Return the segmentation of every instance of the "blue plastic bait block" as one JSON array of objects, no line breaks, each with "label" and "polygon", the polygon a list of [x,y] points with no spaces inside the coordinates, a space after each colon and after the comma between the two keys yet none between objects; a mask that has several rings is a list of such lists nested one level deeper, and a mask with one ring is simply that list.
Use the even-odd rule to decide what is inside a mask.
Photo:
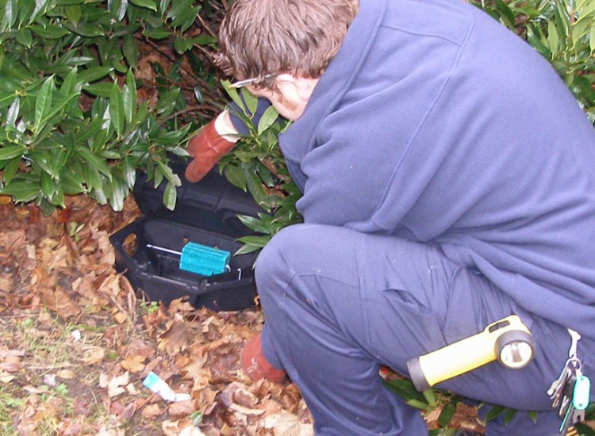
[{"label": "blue plastic bait block", "polygon": [[215,248],[196,243],[190,242],[183,247],[180,259],[180,269],[205,276],[211,276],[216,274],[220,274],[225,272],[231,257],[231,252]]}]

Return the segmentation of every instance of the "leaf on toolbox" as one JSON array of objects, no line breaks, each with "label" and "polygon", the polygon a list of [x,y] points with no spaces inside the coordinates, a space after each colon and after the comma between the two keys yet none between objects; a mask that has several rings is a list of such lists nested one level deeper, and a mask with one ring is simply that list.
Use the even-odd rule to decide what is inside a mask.
[{"label": "leaf on toolbox", "polygon": [[174,210],[177,200],[177,190],[175,184],[171,182],[168,182],[163,195],[163,202],[168,210]]}]

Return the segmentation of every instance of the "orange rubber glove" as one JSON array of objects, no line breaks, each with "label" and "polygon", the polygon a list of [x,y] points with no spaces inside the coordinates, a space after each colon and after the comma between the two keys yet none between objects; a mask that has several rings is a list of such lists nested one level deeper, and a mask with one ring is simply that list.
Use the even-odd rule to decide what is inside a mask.
[{"label": "orange rubber glove", "polygon": [[185,178],[190,182],[195,183],[201,180],[212,169],[222,156],[230,151],[234,147],[235,142],[229,141],[219,134],[215,126],[216,118],[209,123],[195,136],[191,139],[187,148],[187,152],[194,158],[188,165],[185,171]]},{"label": "orange rubber glove", "polygon": [[285,372],[272,366],[265,357],[262,351],[261,338],[260,332],[259,334],[247,342],[243,350],[242,350],[240,358],[243,371],[254,381],[265,378],[275,383],[281,383],[285,381],[287,376]]}]

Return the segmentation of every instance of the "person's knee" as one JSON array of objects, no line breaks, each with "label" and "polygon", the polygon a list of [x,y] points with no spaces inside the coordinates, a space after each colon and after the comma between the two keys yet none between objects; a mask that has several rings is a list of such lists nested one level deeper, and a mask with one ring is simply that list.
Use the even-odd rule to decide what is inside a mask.
[{"label": "person's knee", "polygon": [[308,268],[307,263],[311,260],[316,248],[317,235],[321,230],[318,226],[298,224],[283,229],[272,238],[263,249],[258,257],[255,269],[256,283],[260,293],[287,283],[294,274]]},{"label": "person's knee", "polygon": [[273,237],[262,250],[257,259],[255,270],[257,285],[268,278],[279,276],[280,273],[285,275],[290,267],[290,259],[295,251],[297,245],[303,245],[304,241],[303,235],[303,225],[293,225],[282,230]]}]

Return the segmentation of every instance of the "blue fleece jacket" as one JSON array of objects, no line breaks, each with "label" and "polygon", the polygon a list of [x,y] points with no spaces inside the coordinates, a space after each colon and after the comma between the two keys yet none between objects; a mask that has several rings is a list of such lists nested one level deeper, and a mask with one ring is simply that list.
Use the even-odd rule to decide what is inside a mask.
[{"label": "blue fleece jacket", "polygon": [[304,193],[297,205],[306,222],[348,227],[361,232],[396,236],[439,246],[448,258],[465,266],[476,268],[527,310],[595,338],[595,130],[563,82],[547,62],[527,44],[477,8],[457,0],[360,0],[360,11],[349,30],[341,50],[320,79],[302,117],[280,136],[280,145],[293,178]]}]

